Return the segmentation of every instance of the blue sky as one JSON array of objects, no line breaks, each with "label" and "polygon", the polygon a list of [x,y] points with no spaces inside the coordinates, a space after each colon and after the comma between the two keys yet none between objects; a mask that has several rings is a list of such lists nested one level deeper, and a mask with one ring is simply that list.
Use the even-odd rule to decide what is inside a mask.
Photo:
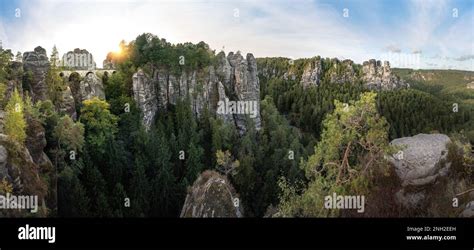
[{"label": "blue sky", "polygon": [[[61,54],[77,47],[87,49],[94,54],[96,62],[100,66],[108,51],[116,50],[119,42],[123,39],[129,42],[142,32],[151,32],[172,42],[194,42],[205,41],[215,50],[251,52],[257,57],[272,56],[282,56],[292,58],[310,57],[318,55],[353,60],[360,63],[371,58],[389,60],[394,67],[457,69],[474,70],[474,0],[327,0],[323,1],[299,0],[288,1],[274,0],[237,1],[233,0],[98,0],[0,0],[0,37],[4,47],[23,52],[40,45],[50,51],[55,43]],[[21,13],[16,16],[17,8]]]}]

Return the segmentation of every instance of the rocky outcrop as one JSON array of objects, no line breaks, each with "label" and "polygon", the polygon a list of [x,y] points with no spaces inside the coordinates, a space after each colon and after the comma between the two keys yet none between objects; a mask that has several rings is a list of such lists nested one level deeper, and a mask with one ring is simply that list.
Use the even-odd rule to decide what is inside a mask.
[{"label": "rocky outcrop", "polygon": [[419,134],[412,137],[405,137],[393,140],[390,144],[398,148],[398,152],[391,157],[389,159],[402,183],[402,188],[396,195],[397,201],[407,208],[413,208],[422,206],[425,199],[427,186],[434,183],[439,178],[446,176],[449,171],[451,163],[445,161],[448,154],[447,144],[451,142],[448,136],[441,134]]},{"label": "rocky outcrop", "polygon": [[330,72],[329,81],[332,83],[340,84],[347,83],[355,83],[357,77],[353,66],[353,61],[349,60],[345,60],[341,62],[337,59],[332,59],[333,68]]},{"label": "rocky outcrop", "polygon": [[164,109],[169,105],[175,105],[179,99],[190,98],[192,110],[197,117],[202,113],[203,109],[208,109],[215,115],[235,124],[241,133],[245,132],[246,128],[245,121],[247,114],[241,114],[229,112],[218,112],[218,106],[225,101],[232,101],[250,103],[255,104],[256,111],[256,115],[252,118],[257,129],[261,128],[260,113],[260,105],[259,101],[260,97],[259,86],[256,61],[252,54],[248,54],[245,59],[240,53],[231,53],[226,57],[223,51],[216,56],[217,65],[187,72],[185,71],[178,75],[175,75],[162,69],[153,69],[149,75],[140,70],[133,76],[133,84],[134,98],[143,114],[143,123],[147,128],[151,125],[157,112]]},{"label": "rocky outcrop", "polygon": [[23,96],[23,91],[21,81],[9,80],[6,85],[6,90],[4,94],[4,100],[6,101],[10,99],[15,89],[17,90],[20,96]]},{"label": "rocky outcrop", "polygon": [[116,68],[115,63],[112,63],[114,62],[108,60],[104,60],[103,63],[103,69],[108,70],[114,70]]},{"label": "rocky outcrop", "polygon": [[[255,104],[255,108],[257,112],[256,116],[253,119],[254,125],[258,131],[261,127],[260,112],[260,93],[259,80],[257,74],[257,66],[256,61],[253,55],[249,53],[244,59],[238,51],[236,54],[230,52],[227,57],[230,67],[230,80],[225,79],[219,79],[223,84],[229,94],[229,99],[232,101],[245,102],[249,102],[250,105]],[[245,130],[245,115],[234,114],[235,123],[242,134]],[[227,77],[228,71],[221,72]],[[218,67],[222,69],[226,67]]]},{"label": "rocky outcrop", "polygon": [[50,65],[48,58],[46,54],[46,50],[41,47],[35,47],[34,51],[28,52],[23,53],[23,68],[26,75],[27,82],[26,83],[31,91],[31,96],[34,102],[47,99],[47,86],[45,80],[46,75]]},{"label": "rocky outcrop", "polygon": [[15,89],[17,90],[21,97],[22,95],[23,97],[23,88],[22,84],[23,72],[23,66],[22,62],[12,61],[9,67],[10,75],[9,73],[10,77],[8,81],[7,79],[6,86],[6,90],[4,94],[4,99],[5,101],[10,99]]},{"label": "rocky outcrop", "polygon": [[362,72],[362,79],[366,84],[369,89],[382,90],[391,90],[405,87],[409,87],[409,84],[402,80],[398,77],[393,74],[392,73],[389,62],[385,61],[382,66],[381,61],[377,61],[374,59],[369,60],[363,63]]},{"label": "rocky outcrop", "polygon": [[468,83],[466,87],[468,88],[466,89],[474,89],[474,81],[469,83]]},{"label": "rocky outcrop", "polygon": [[52,170],[53,166],[50,160],[44,151],[44,149],[47,145],[45,129],[43,127],[40,121],[32,117],[28,117],[27,122],[28,126],[26,131],[27,135],[25,144],[29,152],[34,163],[38,165],[42,170]]},{"label": "rocky outcrop", "polygon": [[460,217],[469,218],[474,218],[474,201],[472,201],[468,203],[465,207],[465,208],[460,215]]},{"label": "rocky outcrop", "polygon": [[34,215],[35,216],[46,216],[47,214],[45,199],[47,194],[47,184],[45,180],[40,177],[41,168],[34,161],[32,156],[27,148],[9,139],[9,137],[3,134],[0,134],[0,179],[8,182],[13,188],[12,194],[17,195],[21,195],[38,196],[39,210],[37,214],[32,214],[26,210],[0,210],[0,217],[22,217]]},{"label": "rocky outcrop", "polygon": [[96,67],[96,63],[94,62],[93,55],[86,50],[77,48],[72,51],[70,51],[64,54],[62,60],[62,66],[66,67],[72,70],[94,70]]},{"label": "rocky outcrop", "polygon": [[410,78],[416,81],[431,81],[438,77],[436,73],[432,72],[414,71],[410,74]]},{"label": "rocky outcrop", "polygon": [[81,101],[92,99],[93,97],[97,97],[100,99],[105,99],[104,87],[103,86],[102,81],[97,75],[92,72],[89,72],[80,83],[80,89]]},{"label": "rocky outcrop", "polygon": [[204,171],[189,189],[182,209],[180,217],[194,217],[192,218],[203,217],[242,217],[242,208],[239,199],[230,183],[226,177],[214,171]]},{"label": "rocky outcrop", "polygon": [[302,75],[301,78],[300,84],[305,88],[309,87],[310,86],[318,86],[322,77],[322,69],[321,60],[317,59],[314,60],[309,62],[305,67]]},{"label": "rocky outcrop", "polygon": [[75,100],[70,87],[66,85],[66,89],[62,92],[62,100],[59,107],[60,111],[67,114],[74,120],[78,119],[77,118],[77,115],[75,103]]},{"label": "rocky outcrop", "polygon": [[143,123],[146,128],[150,127],[154,119],[156,113],[158,109],[158,101],[156,92],[156,88],[153,81],[148,77],[145,74],[142,70],[140,70],[133,75],[133,88],[134,98],[137,102],[138,106],[142,112],[143,117],[142,118]]},{"label": "rocky outcrop", "polygon": [[2,110],[0,110],[0,133],[4,133],[4,123],[6,112]]},{"label": "rocky outcrop", "polygon": [[288,59],[288,62],[293,62],[285,65],[283,58],[265,58],[260,61],[261,66],[259,70],[260,76],[266,79],[276,78],[280,78],[284,80],[297,80],[304,89],[313,86],[319,86],[323,81],[332,84],[340,84],[347,83],[356,84],[362,81],[369,89],[382,90],[391,90],[399,88],[409,87],[410,85],[392,73],[389,62],[384,62],[383,67],[381,62],[374,59],[364,62],[360,70],[360,65],[355,64],[352,60],[347,59],[342,61],[336,58],[330,59],[329,58],[323,59],[318,56],[310,59],[299,59],[295,61]]},{"label": "rocky outcrop", "polygon": [[8,156],[8,152],[5,147],[0,145],[0,181],[7,177],[8,175],[7,162]]}]

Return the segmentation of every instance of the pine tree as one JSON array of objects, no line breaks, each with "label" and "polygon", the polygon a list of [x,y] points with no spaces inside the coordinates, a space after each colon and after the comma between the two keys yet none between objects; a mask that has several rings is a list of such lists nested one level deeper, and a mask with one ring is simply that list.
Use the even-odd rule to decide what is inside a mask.
[{"label": "pine tree", "polygon": [[385,174],[387,165],[384,159],[384,155],[392,151],[388,144],[388,125],[385,119],[378,114],[375,104],[376,93],[369,92],[361,95],[360,100],[353,102],[348,107],[339,101],[335,101],[335,110],[324,119],[324,129],[320,141],[314,149],[314,154],[302,165],[310,182],[307,187],[300,196],[295,194],[285,181],[280,182],[280,186],[283,187],[280,208],[283,214],[290,215],[313,216],[332,216],[337,215],[337,210],[330,210],[324,209],[323,200],[326,195],[334,193],[341,195],[348,193],[360,193],[365,194],[370,188],[371,178]]},{"label": "pine tree", "polygon": [[201,172],[203,170],[203,166],[201,162],[202,162],[203,150],[201,147],[196,145],[192,142],[189,146],[189,152],[188,156],[186,160],[186,164],[187,168],[186,177],[188,183],[192,184],[197,177]]},{"label": "pine tree", "polygon": [[124,215],[126,215],[128,211],[125,210],[129,209],[125,207],[125,198],[127,198],[127,196],[124,188],[122,184],[120,183],[116,183],[115,187],[112,194],[111,205],[113,212],[113,216],[116,217],[124,217]]},{"label": "pine tree", "polygon": [[130,184],[131,206],[131,215],[137,217],[147,217],[149,210],[149,183],[145,171],[144,159],[136,158],[135,164]]},{"label": "pine tree", "polygon": [[89,205],[90,201],[87,196],[86,191],[79,180],[76,171],[74,171],[72,167],[67,166],[58,176],[58,212],[60,216],[67,217],[83,217],[88,216],[89,210]]},{"label": "pine tree", "polygon": [[86,161],[83,174],[81,179],[83,183],[87,193],[88,197],[90,197],[90,211],[92,216],[101,217],[109,217],[112,215],[107,196],[106,183],[102,175],[96,166],[90,161]]},{"label": "pine tree", "polygon": [[49,99],[53,102],[58,112],[60,107],[63,100],[63,91],[67,88],[66,84],[63,79],[59,75],[60,70],[59,67],[59,61],[58,52],[55,45],[50,58],[50,66],[47,72],[45,81],[48,87],[48,93]]}]

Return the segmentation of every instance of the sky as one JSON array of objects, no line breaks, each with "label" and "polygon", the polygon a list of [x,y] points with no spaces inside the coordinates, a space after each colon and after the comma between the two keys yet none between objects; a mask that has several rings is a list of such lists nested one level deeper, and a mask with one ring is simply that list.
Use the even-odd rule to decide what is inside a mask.
[{"label": "sky", "polygon": [[121,40],[131,41],[144,32],[150,32],[173,43],[206,41],[216,51],[252,53],[257,57],[273,57],[280,56],[295,59],[317,56],[344,59],[351,59],[359,64],[371,58],[390,61],[392,67],[432,69],[457,69],[474,71],[474,0],[286,0],[154,0],[0,0],[0,38],[3,47],[22,52],[33,50],[37,46],[43,46],[49,54],[55,44],[61,55],[76,48],[86,49],[92,53],[99,67],[109,51],[116,51]]}]

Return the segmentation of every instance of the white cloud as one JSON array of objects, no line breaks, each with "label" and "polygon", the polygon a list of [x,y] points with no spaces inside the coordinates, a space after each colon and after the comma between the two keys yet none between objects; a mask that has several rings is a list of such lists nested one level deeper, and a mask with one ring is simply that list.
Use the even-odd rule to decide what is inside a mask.
[{"label": "white cloud", "polygon": [[[55,43],[62,54],[77,47],[88,49],[94,54],[98,63],[104,58],[107,52],[114,49],[122,39],[129,41],[144,32],[151,32],[172,42],[198,42],[202,40],[210,44],[213,49],[220,50],[224,45],[226,51],[240,50],[253,53],[257,56],[273,56],[306,57],[318,55],[355,57],[362,46],[362,41],[356,32],[341,17],[343,13],[338,13],[324,5],[318,5],[310,1],[299,1],[295,4],[282,1],[248,1],[244,2],[234,1],[117,1],[43,1],[25,2],[22,19],[11,27],[9,45],[17,50],[30,50],[39,44],[49,51]],[[234,17],[236,7],[239,11],[239,17]]]},{"label": "white cloud", "polygon": [[[439,33],[448,4],[446,0],[434,1],[410,1],[411,9],[408,19],[391,26],[387,26],[379,19],[388,13],[372,13],[369,8],[361,8],[350,14],[367,16],[370,21],[362,24],[353,22],[352,17],[344,18],[341,11],[332,6],[309,0],[289,1],[251,0],[247,1],[167,0],[154,1],[144,0],[81,0],[77,1],[65,0],[48,0],[26,1],[22,5],[22,19],[12,21],[7,28],[0,25],[0,37],[4,42],[4,47],[22,51],[31,50],[40,44],[49,52],[55,43],[62,54],[77,47],[86,49],[93,53],[97,64],[100,65],[108,52],[116,49],[122,39],[129,41],[144,32],[150,32],[173,43],[206,41],[213,49],[218,51],[225,46],[225,52],[233,51],[252,52],[256,57],[273,56],[283,56],[295,58],[316,56],[350,58],[359,63],[372,57],[378,59],[387,51],[383,50],[387,44],[405,51],[413,51],[422,50],[426,56],[438,53],[442,56],[461,56],[460,51],[472,48],[472,36],[465,30],[472,26],[472,8],[469,15],[465,15],[444,33]],[[236,8],[239,16],[234,16]]]}]

